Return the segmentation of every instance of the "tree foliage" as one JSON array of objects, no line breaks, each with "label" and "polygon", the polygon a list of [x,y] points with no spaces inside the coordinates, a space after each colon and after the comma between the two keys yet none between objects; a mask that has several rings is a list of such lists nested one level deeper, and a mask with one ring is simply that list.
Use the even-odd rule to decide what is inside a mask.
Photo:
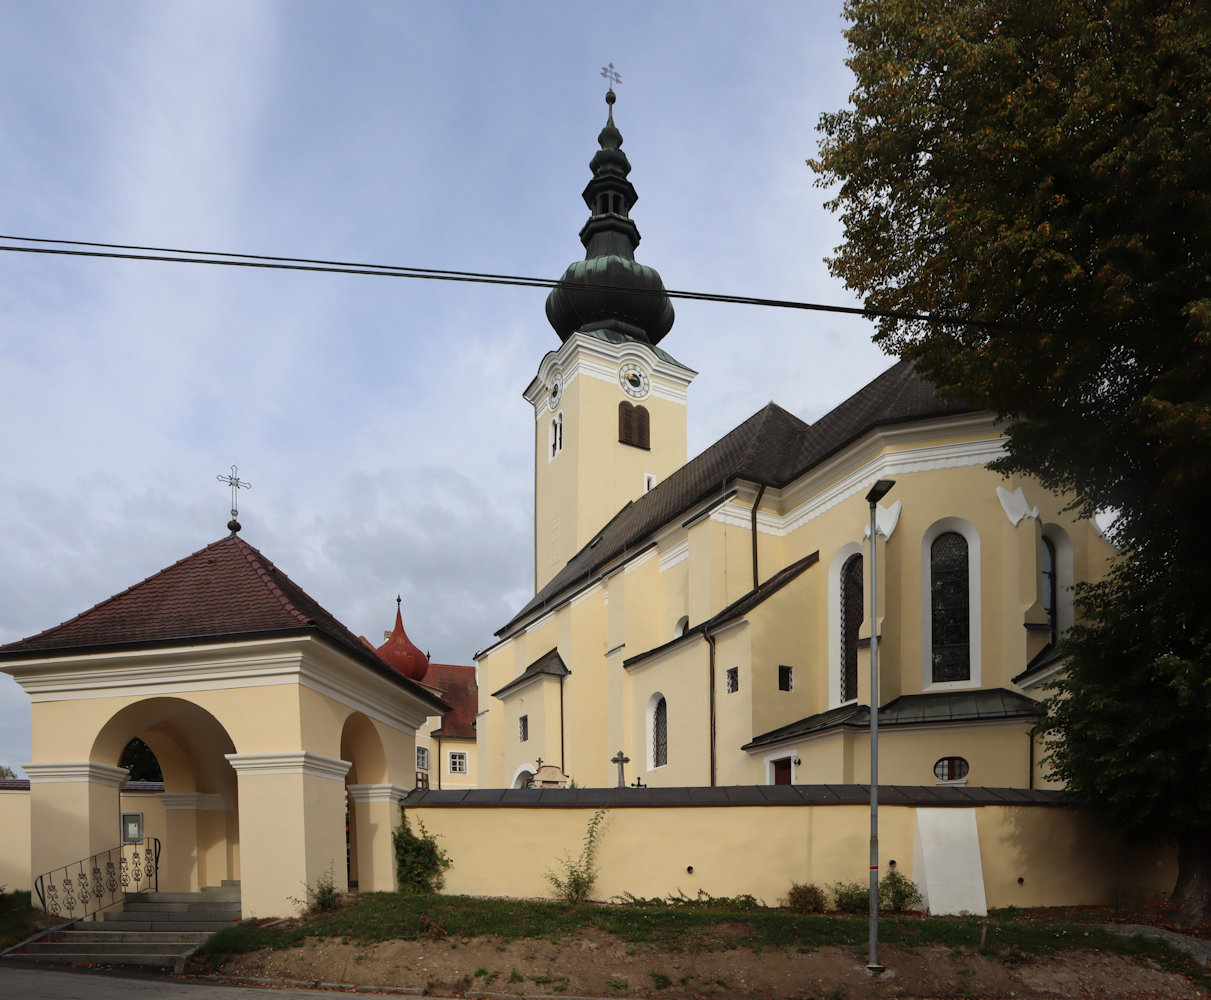
[{"label": "tree foliage", "polygon": [[1211,75],[1211,13],[1196,0],[1022,0],[1008,5],[972,0],[848,0],[850,66],[857,78],[850,107],[821,117],[817,183],[833,188],[846,237],[829,266],[873,308],[966,321],[879,320],[876,338],[886,349],[913,360],[942,392],[992,410],[1005,418],[1009,445],[1000,470],[1027,473],[1071,499],[1076,513],[1117,512],[1111,535],[1124,554],[1106,580],[1079,592],[1085,623],[1068,638],[1069,676],[1049,706],[1048,731],[1063,740],[1052,760],[1071,788],[1133,830],[1178,838],[1187,900],[1202,897],[1186,917],[1211,919],[1211,765],[1204,732],[1211,710],[1211,639],[1204,623],[1211,573],[1202,522],[1211,487]]}]

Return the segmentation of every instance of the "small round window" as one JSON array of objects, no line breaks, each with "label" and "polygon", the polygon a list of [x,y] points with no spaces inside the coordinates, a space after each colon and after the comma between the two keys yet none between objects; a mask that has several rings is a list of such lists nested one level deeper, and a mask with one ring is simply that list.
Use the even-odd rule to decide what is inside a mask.
[{"label": "small round window", "polygon": [[939,759],[934,766],[934,774],[941,781],[957,781],[965,778],[969,771],[969,765],[965,758],[952,756]]}]

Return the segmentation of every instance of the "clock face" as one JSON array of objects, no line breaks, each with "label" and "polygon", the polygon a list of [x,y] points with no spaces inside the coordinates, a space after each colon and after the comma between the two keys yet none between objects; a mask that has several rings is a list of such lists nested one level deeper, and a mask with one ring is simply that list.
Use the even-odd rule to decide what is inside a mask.
[{"label": "clock face", "polygon": [[619,377],[620,385],[627,394],[636,398],[641,398],[647,395],[649,388],[648,376],[637,364],[627,363],[620,368]]},{"label": "clock face", "polygon": [[549,404],[551,409],[555,409],[561,400],[563,388],[563,384],[561,375],[557,374],[552,379],[549,391]]}]

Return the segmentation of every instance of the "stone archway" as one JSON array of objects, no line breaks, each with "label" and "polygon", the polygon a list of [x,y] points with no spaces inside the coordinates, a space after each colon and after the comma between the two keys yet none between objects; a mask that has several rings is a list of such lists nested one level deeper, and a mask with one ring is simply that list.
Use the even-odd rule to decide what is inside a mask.
[{"label": "stone archway", "polygon": [[378,724],[360,712],[353,712],[346,718],[341,732],[340,757],[351,764],[346,776],[347,808],[348,881],[350,889],[360,891],[393,891],[396,887],[392,834],[400,821],[398,804],[408,790],[390,781],[391,770]]},{"label": "stone archway", "polygon": [[157,799],[163,814],[149,817],[148,832],[162,839],[160,888],[171,891],[191,891],[229,879],[239,880],[239,839],[238,790],[235,773],[225,757],[235,751],[234,741],[214,715],[189,700],[172,697],[156,697],[134,702],[115,712],[99,731],[93,743],[90,760],[103,766],[117,762],[126,743],[134,737],[144,740],[159,761],[164,781],[164,792]]}]

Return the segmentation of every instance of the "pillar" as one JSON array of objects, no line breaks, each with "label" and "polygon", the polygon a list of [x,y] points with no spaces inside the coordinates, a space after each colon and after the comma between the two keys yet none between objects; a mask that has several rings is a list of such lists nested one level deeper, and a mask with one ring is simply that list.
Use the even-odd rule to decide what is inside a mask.
[{"label": "pillar", "polygon": [[290,915],[298,910],[297,900],[305,899],[307,887],[314,889],[319,879],[330,877],[338,892],[347,890],[344,777],[351,763],[305,751],[224,755],[237,773],[242,913],[243,918]]},{"label": "pillar", "polygon": [[348,792],[354,814],[352,827],[356,835],[356,854],[359,892],[378,891],[392,891],[396,889],[396,868],[392,836],[401,821],[399,802],[409,792],[404,787],[392,784],[348,785]]},{"label": "pillar", "polygon": [[121,842],[119,789],[129,776],[125,769],[89,761],[74,762],[30,762],[21,765],[30,779],[31,880],[65,866],[119,846]]}]

